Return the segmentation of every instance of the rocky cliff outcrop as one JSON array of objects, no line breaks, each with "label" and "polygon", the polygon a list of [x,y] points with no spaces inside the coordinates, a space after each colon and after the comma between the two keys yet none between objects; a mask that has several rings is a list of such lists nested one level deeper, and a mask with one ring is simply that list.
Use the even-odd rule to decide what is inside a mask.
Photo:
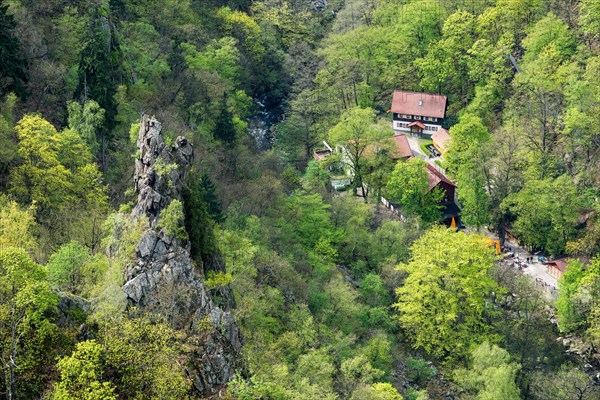
[{"label": "rocky cliff outcrop", "polygon": [[[190,255],[190,244],[186,232],[175,234],[160,226],[162,213],[175,201],[181,201],[181,191],[189,168],[193,159],[193,147],[185,137],[178,137],[173,145],[168,145],[161,134],[161,123],[144,115],[142,119],[137,143],[139,151],[136,161],[134,181],[138,199],[132,213],[132,218],[147,218],[149,226],[136,247],[136,262],[126,267],[126,281],[123,288],[129,304],[164,316],[175,328],[185,330],[188,334],[188,355],[187,364],[197,390],[202,393],[208,392],[227,382],[239,366],[241,343],[238,329],[228,305],[234,305],[232,292],[227,286],[219,288],[219,297],[226,297],[219,307],[213,300],[211,290],[203,284],[203,269],[196,265]],[[218,267],[224,271],[224,264]]]}]

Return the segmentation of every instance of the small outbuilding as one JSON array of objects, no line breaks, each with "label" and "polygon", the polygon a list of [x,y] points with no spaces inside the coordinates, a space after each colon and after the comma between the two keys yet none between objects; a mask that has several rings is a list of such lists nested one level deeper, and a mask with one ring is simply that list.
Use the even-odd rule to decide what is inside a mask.
[{"label": "small outbuilding", "polygon": [[547,266],[547,270],[548,274],[556,278],[556,279],[560,279],[565,271],[568,263],[568,260],[564,258],[560,259],[544,262],[543,264]]},{"label": "small outbuilding", "polygon": [[444,156],[449,147],[450,141],[450,136],[448,131],[444,128],[440,128],[437,132],[432,135],[433,144],[440,152]]}]

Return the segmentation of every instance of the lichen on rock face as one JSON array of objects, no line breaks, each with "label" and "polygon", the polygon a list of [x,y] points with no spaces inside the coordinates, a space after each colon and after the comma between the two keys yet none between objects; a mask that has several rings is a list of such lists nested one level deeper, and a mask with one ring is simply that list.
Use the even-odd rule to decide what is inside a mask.
[{"label": "lichen on rock face", "polygon": [[[134,178],[138,200],[132,212],[132,218],[148,217],[149,226],[137,245],[135,262],[126,267],[124,290],[129,304],[163,316],[176,328],[185,330],[189,337],[190,351],[187,362],[197,390],[201,392],[208,392],[215,386],[222,385],[232,378],[240,362],[241,342],[238,329],[232,314],[228,307],[234,304],[233,295],[228,286],[219,288],[219,296],[227,299],[221,306],[216,305],[212,298],[210,289],[204,285],[202,269],[196,267],[190,256],[190,244],[182,222],[170,214],[171,205],[181,202],[181,191],[193,159],[193,147],[185,137],[178,137],[172,147],[166,144],[161,134],[161,123],[144,115],[141,122],[137,144],[139,149]],[[208,322],[213,329],[207,329]]]}]

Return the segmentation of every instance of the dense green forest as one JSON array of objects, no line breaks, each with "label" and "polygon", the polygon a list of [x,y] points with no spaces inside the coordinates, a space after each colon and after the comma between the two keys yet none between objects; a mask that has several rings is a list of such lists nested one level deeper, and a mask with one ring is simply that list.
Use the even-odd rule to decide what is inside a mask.
[{"label": "dense green forest", "polygon": [[[449,399],[599,399],[600,338],[600,3],[596,0],[91,0],[2,0],[0,8],[0,396],[9,399],[184,399],[189,398],[402,400]],[[425,194],[427,180],[421,160],[393,161],[385,144],[393,134],[389,109],[395,89],[441,94],[449,98],[444,123],[452,141],[441,165],[457,184],[464,229],[458,231],[441,224],[436,191]],[[555,299],[526,276],[502,265],[486,234],[504,238],[507,230],[529,249],[549,257],[570,257]],[[133,280],[149,239],[165,244],[164,259],[185,260],[202,283],[192,279],[185,290],[135,297],[124,285]],[[319,162],[312,155],[325,141],[335,147],[353,145],[353,182],[344,190],[333,190],[331,183],[344,161],[339,153]],[[197,290],[208,294],[197,302],[221,313],[187,314],[179,299]],[[221,326],[239,328],[241,348],[223,346],[222,357],[211,359],[222,338],[238,337]],[[564,350],[566,335],[592,349],[581,356]],[[400,204],[402,219],[379,204],[381,194]],[[143,143],[153,121],[161,121],[161,140]],[[146,184],[161,193],[146,209]],[[183,135],[193,146],[193,160],[180,159],[188,147]],[[235,322],[217,323],[230,309]],[[367,148],[383,149],[369,157]]]}]

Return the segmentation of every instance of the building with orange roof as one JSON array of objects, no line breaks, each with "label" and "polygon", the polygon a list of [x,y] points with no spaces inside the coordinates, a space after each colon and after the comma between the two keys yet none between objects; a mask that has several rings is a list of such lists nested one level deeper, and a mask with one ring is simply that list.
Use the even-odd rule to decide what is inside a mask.
[{"label": "building with orange roof", "polygon": [[450,141],[450,136],[448,131],[444,128],[440,128],[437,132],[435,132],[432,136],[433,145],[438,149],[443,157],[447,151],[449,147]]}]

